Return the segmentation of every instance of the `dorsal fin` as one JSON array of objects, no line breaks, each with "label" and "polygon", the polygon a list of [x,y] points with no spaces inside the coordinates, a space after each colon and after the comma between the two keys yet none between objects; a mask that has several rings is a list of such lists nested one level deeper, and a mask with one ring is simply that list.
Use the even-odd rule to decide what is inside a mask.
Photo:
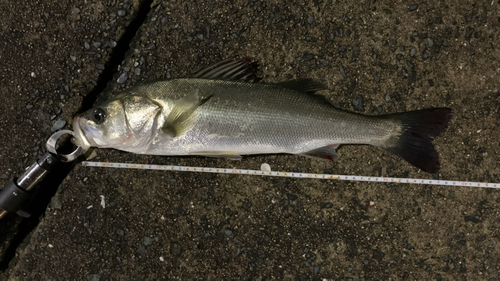
[{"label": "dorsal fin", "polygon": [[276,85],[289,89],[300,92],[309,93],[314,93],[321,90],[328,89],[325,85],[310,78],[306,78],[302,79],[299,79],[276,83]]},{"label": "dorsal fin", "polygon": [[258,68],[258,64],[249,57],[243,58],[230,58],[209,66],[200,69],[194,72],[193,76],[194,78],[215,79],[232,81],[249,82],[256,82],[260,80],[257,74]]}]

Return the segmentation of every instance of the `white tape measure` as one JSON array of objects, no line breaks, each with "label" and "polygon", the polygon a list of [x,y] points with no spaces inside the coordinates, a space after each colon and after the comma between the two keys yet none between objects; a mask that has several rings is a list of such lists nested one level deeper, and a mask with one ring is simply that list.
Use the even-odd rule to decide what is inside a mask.
[{"label": "white tape measure", "polygon": [[251,175],[270,176],[299,178],[322,179],[352,181],[397,183],[420,184],[450,186],[476,187],[489,188],[500,188],[500,183],[471,182],[465,181],[434,180],[428,179],[393,178],[389,177],[376,177],[364,176],[342,175],[303,173],[283,172],[252,170],[223,168],[201,167],[180,166],[166,165],[136,164],[99,162],[98,162],[83,161],[82,166],[97,167],[119,168],[136,169],[157,170],[172,171],[179,171],[200,172],[211,173],[234,174]]}]

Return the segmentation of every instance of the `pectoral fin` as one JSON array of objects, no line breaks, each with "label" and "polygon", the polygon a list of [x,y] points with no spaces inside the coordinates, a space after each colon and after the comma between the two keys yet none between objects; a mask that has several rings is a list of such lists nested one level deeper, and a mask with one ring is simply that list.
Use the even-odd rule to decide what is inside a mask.
[{"label": "pectoral fin", "polygon": [[302,154],[304,156],[315,159],[322,160],[326,160],[333,161],[337,156],[335,149],[340,145],[336,144],[334,145],[330,145],[318,148],[307,152]]},{"label": "pectoral fin", "polygon": [[196,118],[195,112],[197,108],[207,101],[210,97],[200,100],[198,93],[198,90],[194,90],[183,98],[177,101],[175,105],[170,113],[166,119],[162,129],[164,133],[172,137],[175,137],[183,134],[190,129],[194,122]]}]

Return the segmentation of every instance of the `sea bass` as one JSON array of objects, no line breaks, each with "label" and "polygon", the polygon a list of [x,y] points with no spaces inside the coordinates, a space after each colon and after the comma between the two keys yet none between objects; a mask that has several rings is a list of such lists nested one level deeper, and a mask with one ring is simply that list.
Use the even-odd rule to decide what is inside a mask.
[{"label": "sea bass", "polygon": [[336,155],[335,149],[342,144],[365,144],[379,147],[399,156],[424,171],[434,173],[439,169],[438,154],[432,143],[432,138],[444,131],[451,116],[450,108],[434,108],[402,113],[374,116],[364,115],[337,109],[325,97],[314,93],[327,87],[310,79],[303,79],[271,84],[257,83],[252,82],[255,65],[246,59],[231,59],[200,70],[191,78],[151,82],[134,87],[75,118],[73,124],[77,143],[85,149],[91,147],[112,148],[139,154],[162,155],[197,155],[240,159],[241,155],[286,153],[303,155],[314,158],[332,160]]}]

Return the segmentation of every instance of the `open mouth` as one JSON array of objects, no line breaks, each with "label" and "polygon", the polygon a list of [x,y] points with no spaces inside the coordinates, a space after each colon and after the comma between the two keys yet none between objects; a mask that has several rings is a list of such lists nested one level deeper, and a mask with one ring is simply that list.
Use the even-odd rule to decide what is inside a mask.
[{"label": "open mouth", "polygon": [[78,117],[75,117],[72,124],[73,130],[75,134],[74,140],[74,144],[80,146],[85,150],[86,150],[92,146],[92,145],[89,140],[86,136],[84,131],[82,129],[81,122],[81,118],[77,116]]}]

